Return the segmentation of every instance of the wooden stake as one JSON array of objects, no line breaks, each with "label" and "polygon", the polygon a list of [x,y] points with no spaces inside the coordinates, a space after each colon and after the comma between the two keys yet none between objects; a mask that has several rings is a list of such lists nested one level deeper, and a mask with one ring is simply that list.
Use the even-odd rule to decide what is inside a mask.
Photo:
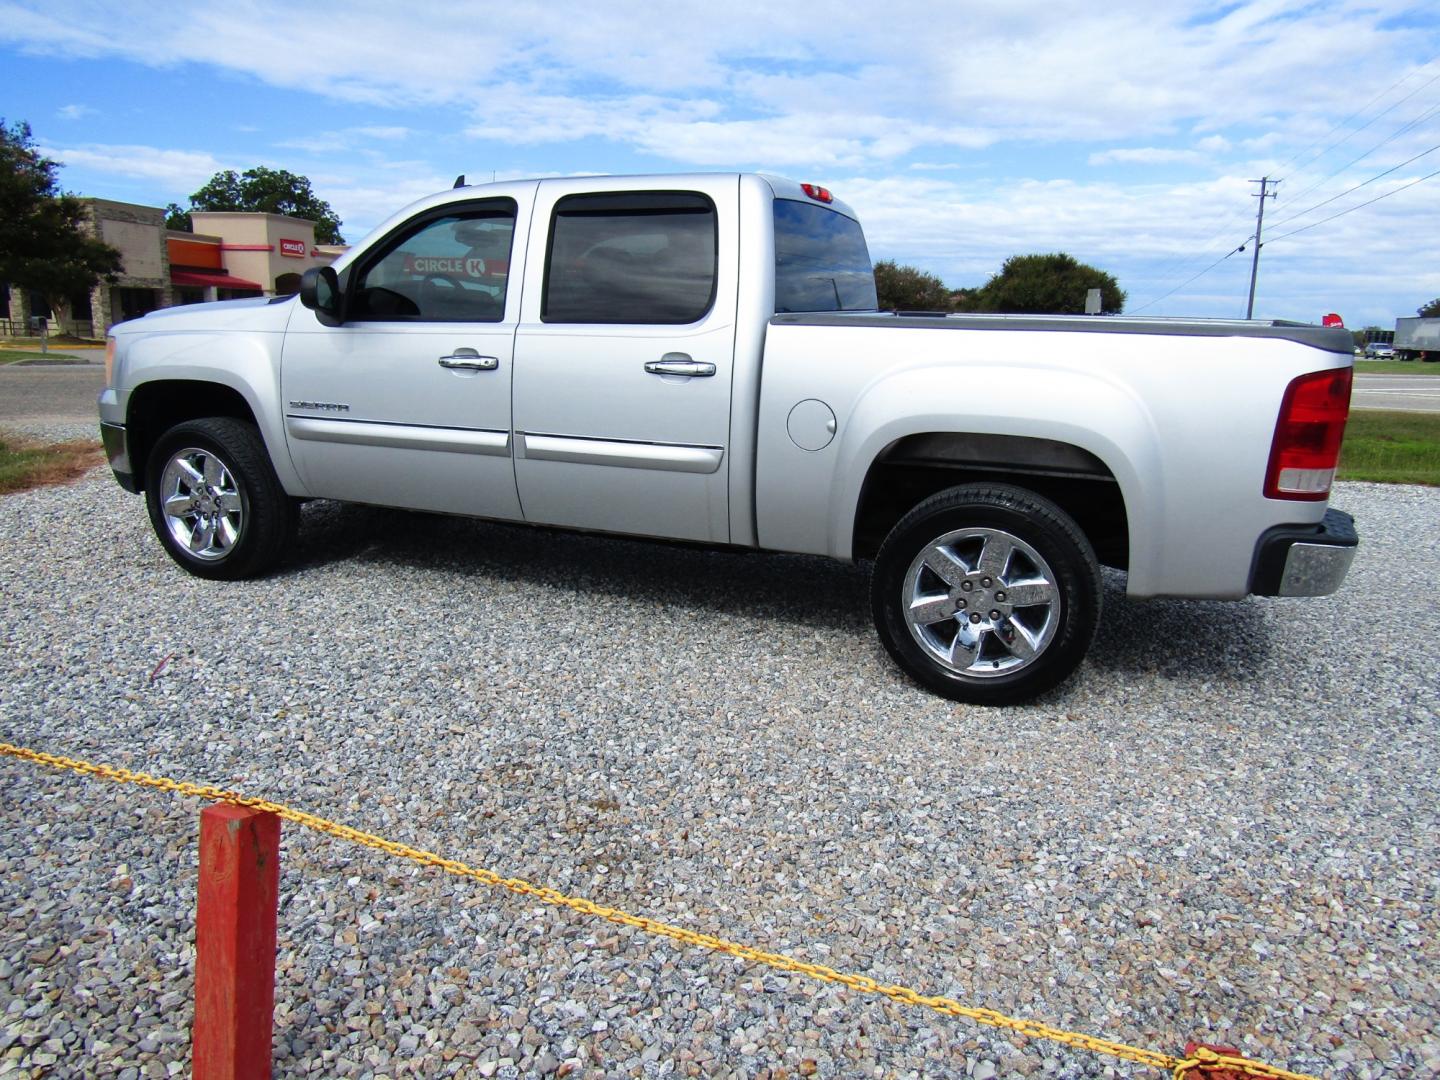
[{"label": "wooden stake", "polygon": [[201,811],[200,856],[196,928],[195,1007],[192,1047],[193,1080],[267,1080],[271,1075],[278,899],[280,820],[276,815],[229,804],[214,804]]}]

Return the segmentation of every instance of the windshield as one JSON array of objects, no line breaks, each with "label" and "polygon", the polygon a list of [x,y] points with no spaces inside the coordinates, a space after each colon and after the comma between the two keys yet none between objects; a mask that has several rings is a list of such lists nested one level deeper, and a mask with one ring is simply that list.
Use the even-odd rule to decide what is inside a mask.
[{"label": "windshield", "polygon": [[835,211],[811,203],[777,198],[774,203],[775,257],[775,312],[877,311],[878,303],[872,266],[860,223]]}]

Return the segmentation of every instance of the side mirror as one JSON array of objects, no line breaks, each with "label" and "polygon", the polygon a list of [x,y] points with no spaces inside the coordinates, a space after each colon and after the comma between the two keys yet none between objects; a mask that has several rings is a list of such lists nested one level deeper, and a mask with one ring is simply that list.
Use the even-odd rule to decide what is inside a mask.
[{"label": "side mirror", "polygon": [[337,274],[331,266],[323,266],[306,269],[302,276],[299,294],[302,305],[317,312],[323,322],[333,326],[340,321],[340,303],[341,295]]}]

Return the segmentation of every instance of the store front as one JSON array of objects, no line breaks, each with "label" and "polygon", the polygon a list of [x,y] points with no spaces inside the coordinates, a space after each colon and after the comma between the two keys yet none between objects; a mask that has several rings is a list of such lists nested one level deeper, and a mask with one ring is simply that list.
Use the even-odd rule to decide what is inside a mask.
[{"label": "store front", "polygon": [[62,320],[43,299],[21,288],[10,288],[1,314],[7,330],[29,327],[32,317],[46,317],[50,333],[70,333],[95,339],[102,339],[110,326],[171,305],[297,293],[304,269],[330,264],[345,248],[315,243],[313,221],[273,214],[192,212],[195,233],[167,230],[164,209],[92,198],[86,199],[92,233],[120,252],[123,269],[114,282],[101,281],[89,293],[74,298]]}]

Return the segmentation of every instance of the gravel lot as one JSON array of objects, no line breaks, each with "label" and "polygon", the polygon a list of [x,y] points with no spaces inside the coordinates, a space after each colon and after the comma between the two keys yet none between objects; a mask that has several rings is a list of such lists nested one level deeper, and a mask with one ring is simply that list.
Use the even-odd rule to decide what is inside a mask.
[{"label": "gravel lot", "polygon": [[[954,705],[919,692],[889,664],[868,625],[862,571],[816,559],[716,553],[328,504],[308,506],[296,563],[271,579],[225,586],[187,577],[162,554],[142,511],[101,469],[75,486],[0,498],[0,738],[28,746],[242,789],[456,857],[710,933],[1168,1052],[1199,1036],[1295,1070],[1349,1078],[1440,1075],[1440,750],[1440,490],[1341,484],[1335,503],[1357,514],[1364,546],[1343,592],[1327,600],[1125,604],[1112,580],[1099,642],[1074,681],[1034,706],[1000,711]],[[500,894],[287,826],[282,866],[276,1076],[1067,1076],[1158,1074],[775,974]],[[0,759],[0,1075],[157,1077],[188,1073],[197,803],[67,777]]]}]

